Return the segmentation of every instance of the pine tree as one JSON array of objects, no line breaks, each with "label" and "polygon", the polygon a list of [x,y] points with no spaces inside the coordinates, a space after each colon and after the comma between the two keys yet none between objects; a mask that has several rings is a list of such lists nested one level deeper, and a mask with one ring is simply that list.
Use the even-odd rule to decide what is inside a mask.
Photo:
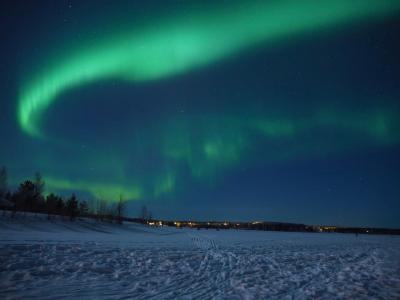
[{"label": "pine tree", "polygon": [[58,197],[56,207],[56,213],[62,216],[63,214],[64,216],[65,208],[65,204],[62,198],[60,197]]},{"label": "pine tree", "polygon": [[6,194],[8,190],[7,174],[7,170],[5,166],[4,166],[0,168],[0,199],[2,199]]},{"label": "pine tree", "polygon": [[66,208],[68,216],[69,216],[71,221],[75,219],[77,216],[79,211],[78,210],[78,202],[76,198],[75,194],[72,194],[71,198],[68,199],[66,204]]},{"label": "pine tree", "polygon": [[46,209],[48,216],[49,220],[52,214],[56,213],[57,209],[57,205],[58,203],[59,197],[58,197],[52,193],[46,197]]},{"label": "pine tree", "polygon": [[36,192],[37,194],[38,199],[41,198],[43,198],[44,189],[45,187],[45,183],[42,176],[39,172],[36,172],[35,175],[34,183]]},{"label": "pine tree", "polygon": [[121,194],[118,202],[117,205],[117,221],[119,224],[123,224],[123,216],[125,208],[125,200],[124,202],[123,198]]},{"label": "pine tree", "polygon": [[88,214],[89,210],[89,209],[88,205],[86,201],[81,201],[79,204],[79,215],[82,216],[86,216]]},{"label": "pine tree", "polygon": [[36,210],[37,204],[37,196],[35,186],[31,181],[27,180],[25,182],[21,183],[18,189],[14,195],[13,196],[13,202],[15,203],[17,210],[32,211]]}]

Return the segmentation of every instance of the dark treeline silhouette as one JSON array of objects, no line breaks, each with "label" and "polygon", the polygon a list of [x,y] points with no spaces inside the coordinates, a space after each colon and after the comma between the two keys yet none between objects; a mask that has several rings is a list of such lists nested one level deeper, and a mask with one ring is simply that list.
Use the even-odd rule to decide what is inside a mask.
[{"label": "dark treeline silhouette", "polygon": [[74,193],[67,198],[51,193],[46,196],[44,194],[45,182],[40,173],[36,173],[33,180],[26,180],[20,184],[15,191],[10,191],[8,187],[7,176],[7,170],[3,166],[0,170],[0,209],[11,211],[11,216],[14,217],[18,214],[27,212],[36,213],[42,213],[47,214],[49,220],[56,215],[68,218],[72,221],[79,217],[89,217],[100,221],[115,222],[121,225],[125,219],[124,215],[126,204],[121,194],[117,203],[109,203],[104,200],[95,200],[87,201],[78,199]]},{"label": "dark treeline silhouette", "polygon": [[11,217],[27,212],[47,214],[49,219],[59,216],[66,218],[72,221],[80,217],[87,217],[106,222],[114,222],[121,224],[125,221],[134,222],[156,226],[166,225],[180,228],[185,227],[199,230],[202,229],[232,229],[274,231],[307,232],[355,233],[356,234],[391,234],[400,235],[400,229],[374,228],[364,228],[333,226],[311,225],[289,223],[257,221],[253,222],[232,222],[204,221],[200,222],[196,221],[176,221],[154,220],[151,212],[146,205],[142,206],[138,218],[130,218],[123,215],[127,206],[121,194],[117,203],[110,203],[104,200],[95,200],[87,201],[78,199],[74,193],[67,198],[51,193],[46,196],[44,195],[45,183],[40,173],[36,173],[33,180],[26,180],[20,184],[15,191],[10,191],[8,187],[7,169],[1,166],[0,171],[0,209],[11,212]]}]

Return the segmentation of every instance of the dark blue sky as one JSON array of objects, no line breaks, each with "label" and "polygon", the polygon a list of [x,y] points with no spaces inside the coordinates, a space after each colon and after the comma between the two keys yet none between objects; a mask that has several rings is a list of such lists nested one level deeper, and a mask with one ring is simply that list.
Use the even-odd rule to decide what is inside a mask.
[{"label": "dark blue sky", "polygon": [[[373,18],[361,18],[340,25],[310,28],[269,40],[265,39],[220,58],[210,58],[210,49],[197,54],[198,47],[188,48],[189,41],[215,20],[210,17],[215,11],[221,14],[232,9],[228,1],[216,6],[208,2],[154,1],[143,6],[142,2],[120,1],[112,5],[107,1],[11,1],[3,4],[1,15],[1,57],[0,164],[8,167],[11,186],[39,171],[44,175],[48,192],[53,191],[66,195],[76,192],[83,199],[101,198],[112,201],[122,193],[129,202],[129,213],[137,216],[140,205],[147,204],[158,218],[262,220],[357,226],[400,227],[399,151],[400,147],[400,55],[400,13],[395,13]],[[207,63],[178,73],[144,80],[111,76],[85,82],[59,92],[48,107],[32,119],[42,131],[40,137],[25,131],[18,119],[21,96],[35,82],[48,86],[61,79],[55,75],[68,61],[86,50],[95,56],[95,49],[105,49],[130,30],[133,41],[150,24],[174,24],[182,15],[189,20],[200,13],[208,23],[201,23],[182,40],[171,39],[167,30],[157,27],[157,51],[164,55],[174,43],[201,61],[207,56]],[[149,52],[140,67],[162,68],[164,61],[160,62]],[[173,61],[166,67],[173,68],[187,58],[180,52],[174,52],[166,58]],[[85,60],[77,68],[79,72],[85,72]],[[250,30],[240,32],[245,41]],[[259,4],[261,9],[268,9],[268,5]]]}]

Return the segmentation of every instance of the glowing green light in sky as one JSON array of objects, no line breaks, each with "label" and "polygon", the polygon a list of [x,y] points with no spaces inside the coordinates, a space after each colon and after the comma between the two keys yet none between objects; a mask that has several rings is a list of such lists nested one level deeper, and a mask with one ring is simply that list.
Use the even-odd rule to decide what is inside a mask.
[{"label": "glowing green light in sky", "polygon": [[[132,33],[104,37],[103,41],[93,46],[82,45],[68,50],[70,55],[63,57],[21,87],[17,113],[20,128],[30,136],[45,138],[40,122],[47,108],[65,92],[100,80],[119,79],[137,82],[158,80],[193,70],[229,57],[234,54],[256,46],[271,47],[276,41],[288,39],[370,17],[380,18],[400,9],[400,0],[332,0],[328,1],[314,0],[292,1],[268,1],[235,3],[213,10],[194,11],[142,28],[132,28]],[[159,197],[172,191],[179,185],[180,170],[184,169],[194,178],[210,177],[225,168],[232,167],[246,159],[250,160],[258,147],[267,140],[273,147],[266,147],[259,159],[264,162],[281,160],[299,156],[303,153],[317,153],[314,143],[326,150],[346,148],[346,141],[327,141],[317,137],[307,140],[313,131],[326,128],[347,132],[349,136],[358,136],[374,143],[384,144],[399,140],[397,115],[387,110],[366,109],[364,114],[346,114],[336,107],[325,109],[316,108],[306,117],[287,117],[284,113],[268,114],[268,109],[259,112],[253,107],[248,109],[249,117],[243,118],[240,113],[214,114],[210,112],[197,119],[172,116],[153,130],[146,128],[140,137],[127,141],[125,146],[135,150],[121,159],[118,154],[101,152],[86,156],[76,155],[77,165],[96,165],[110,173],[113,183],[93,177],[85,180],[74,180],[48,176],[45,183],[50,189],[67,190],[84,190],[101,199],[118,199],[120,194],[129,199],[142,199],[148,197]],[[150,171],[145,167],[140,168],[140,160],[147,154],[146,139],[151,139],[158,152],[157,157],[162,163]],[[137,171],[134,175],[126,175],[123,170],[129,155]],[[192,136],[193,130],[197,133],[195,140]]]},{"label": "glowing green light in sky", "polygon": [[84,190],[90,192],[94,196],[99,199],[110,200],[117,200],[120,194],[127,199],[131,199],[133,200],[138,199],[142,197],[141,191],[139,187],[123,187],[119,184],[101,183],[97,183],[81,181],[71,181],[63,179],[59,179],[50,177],[45,177],[46,184],[50,189],[65,190]]},{"label": "glowing green light in sky", "polygon": [[[394,0],[348,0],[322,1],[318,0],[288,1],[275,1],[251,2],[245,1],[242,5],[235,4],[229,5],[220,10],[197,12],[174,18],[156,26],[145,28],[141,31],[135,28],[136,33],[122,37],[105,39],[103,43],[85,50],[79,49],[71,50],[71,55],[60,59],[58,63],[38,76],[22,88],[18,111],[18,120],[22,129],[32,136],[43,136],[39,125],[41,114],[62,93],[70,89],[102,79],[118,78],[135,81],[154,80],[189,71],[197,67],[214,62],[239,51],[255,45],[319,30],[322,28],[355,20],[362,17],[379,17],[399,9],[400,1]],[[215,146],[208,145],[206,149],[210,156],[218,155]],[[264,129],[279,134],[280,129],[274,129],[275,125],[268,124]]]},{"label": "glowing green light in sky", "polygon": [[[126,199],[145,199],[151,197],[157,198],[172,192],[182,183],[181,167],[187,168],[193,178],[201,180],[211,178],[216,174],[252,160],[258,164],[292,160],[301,157],[317,157],[348,150],[358,149],[357,142],[363,145],[388,145],[400,140],[398,115],[387,109],[366,109],[362,112],[349,112],[330,107],[318,110],[312,115],[287,118],[255,113],[249,120],[238,116],[214,115],[210,114],[198,121],[172,118],[161,125],[164,129],[157,128],[144,136],[140,143],[126,144],[127,147],[133,147],[139,154],[128,158],[133,160],[133,165],[137,173],[131,176],[124,175],[123,168],[126,163],[126,158],[107,152],[92,153],[88,156],[76,155],[76,162],[83,170],[90,164],[106,171],[107,176],[81,180],[62,178],[55,176],[46,176],[46,186],[51,190],[87,191],[97,198],[116,201],[121,193]],[[161,162],[151,170],[140,166],[139,161],[146,157],[145,143],[150,140],[160,152]],[[319,130],[339,133],[338,138],[328,139],[315,132]],[[196,127],[194,131],[198,132],[196,139],[191,138],[189,124]],[[252,155],[259,148],[263,150],[256,156]],[[257,139],[251,137],[258,134]]]}]

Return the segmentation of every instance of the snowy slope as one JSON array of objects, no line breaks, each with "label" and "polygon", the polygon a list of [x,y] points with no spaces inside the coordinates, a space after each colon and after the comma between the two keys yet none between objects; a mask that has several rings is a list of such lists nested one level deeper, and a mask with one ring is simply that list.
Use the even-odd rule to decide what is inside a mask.
[{"label": "snowy slope", "polygon": [[0,298],[13,299],[29,298],[52,299],[92,298],[111,299],[282,299],[340,299],[345,298],[368,299],[372,298],[391,299],[400,299],[400,238],[387,236],[360,236],[336,234],[288,233],[228,230],[224,231],[163,228],[152,228],[136,224],[119,225],[100,223],[90,220],[73,222],[58,220],[47,221],[45,217],[30,216],[13,220],[3,216],[0,221]]}]

